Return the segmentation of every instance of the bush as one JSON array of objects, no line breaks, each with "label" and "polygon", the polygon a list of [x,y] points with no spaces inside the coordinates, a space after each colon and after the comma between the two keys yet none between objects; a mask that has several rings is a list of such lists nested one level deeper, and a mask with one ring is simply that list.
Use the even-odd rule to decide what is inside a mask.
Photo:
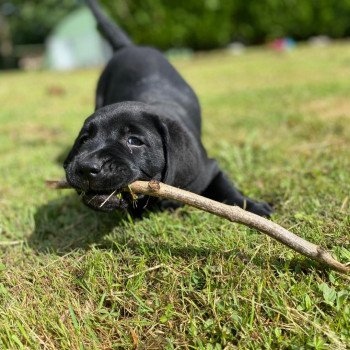
[{"label": "bush", "polygon": [[290,36],[298,40],[306,39],[314,35],[325,34],[335,38],[340,38],[350,35],[350,0],[264,0],[260,1],[218,0],[135,0],[113,1],[103,0],[104,5],[120,25],[131,35],[135,42],[150,44],[165,49],[172,47],[191,47],[195,49],[209,49],[223,46],[234,40],[240,40],[249,44],[258,44],[281,36]]},{"label": "bush", "polygon": [[224,45],[231,40],[232,25],[231,16],[235,3],[234,1],[225,1],[211,0],[201,1],[169,0],[165,1],[159,0],[127,0],[114,2],[104,1],[104,2],[110,13],[115,17],[118,22],[133,38],[138,43],[148,43],[164,49],[171,47],[180,47],[187,46],[196,49],[208,49]]},{"label": "bush", "polygon": [[12,14],[7,17],[10,27],[12,40],[15,45],[28,44],[42,44],[52,28],[68,13],[78,6],[74,0],[11,0],[10,2],[13,6],[14,10]]},{"label": "bush", "polygon": [[[290,36],[298,40],[302,40],[314,35],[325,34],[335,38],[340,38],[350,35],[350,0],[252,0],[248,1],[232,0],[100,0],[111,15],[130,35],[136,43],[150,44],[165,49],[172,47],[190,47],[194,49],[210,49],[224,46],[233,40],[240,40],[248,44],[262,43],[277,37]],[[52,27],[82,0],[8,0],[18,8],[15,14],[8,16],[14,44],[25,44],[42,43]]]}]

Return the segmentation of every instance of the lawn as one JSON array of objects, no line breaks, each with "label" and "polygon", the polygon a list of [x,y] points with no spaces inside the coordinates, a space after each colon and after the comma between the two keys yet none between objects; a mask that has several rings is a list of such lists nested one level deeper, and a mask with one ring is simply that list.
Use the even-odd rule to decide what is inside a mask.
[{"label": "lawn", "polygon": [[[62,161],[84,120],[93,110],[94,90],[100,70],[83,70],[74,72],[13,72],[0,74],[0,160],[0,349],[296,349],[350,349],[350,277],[327,270],[252,229],[231,223],[189,207],[183,207],[175,212],[150,213],[138,221],[123,213],[102,214],[86,208],[73,191],[56,192],[45,188],[43,180],[63,178]],[[177,58],[172,61],[198,93],[203,109],[203,140],[211,157],[215,157],[238,186],[249,196],[273,203],[275,208],[273,220],[303,237],[327,248],[342,262],[350,262],[350,43],[340,43],[324,48],[300,47],[290,53],[278,54],[262,49],[252,49],[240,57],[224,52],[196,55],[193,59]]]}]

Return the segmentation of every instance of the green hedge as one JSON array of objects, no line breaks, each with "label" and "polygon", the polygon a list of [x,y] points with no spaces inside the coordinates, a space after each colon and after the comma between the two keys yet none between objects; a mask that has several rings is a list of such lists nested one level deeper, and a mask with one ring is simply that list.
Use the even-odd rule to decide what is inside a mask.
[{"label": "green hedge", "polygon": [[232,41],[239,40],[249,44],[262,43],[275,38],[289,35],[297,40],[303,40],[315,35],[325,34],[335,38],[341,38],[350,35],[350,0],[204,0],[118,0],[114,1],[102,0],[106,9],[133,38],[135,42],[151,44],[164,49],[171,47],[191,47],[195,49],[209,49],[223,46]]},{"label": "green hedge", "polygon": [[77,2],[74,0],[11,0],[8,2],[13,5],[14,9],[13,13],[7,17],[10,27],[12,40],[15,45],[30,44],[39,44],[43,43],[45,39],[54,26],[65,16],[71,11],[77,8]]},{"label": "green hedge", "polygon": [[[306,39],[314,35],[325,34],[335,38],[350,36],[350,0],[112,0],[101,0],[107,10],[132,37],[135,42],[149,44],[165,49],[172,47],[191,47],[195,49],[209,49],[224,46],[232,41],[239,40],[249,44],[262,43],[277,37],[290,36],[298,40]],[[11,27],[14,44],[30,44],[43,42],[50,29],[67,13],[76,7],[83,0],[7,0],[18,8],[13,15],[7,17]]]}]

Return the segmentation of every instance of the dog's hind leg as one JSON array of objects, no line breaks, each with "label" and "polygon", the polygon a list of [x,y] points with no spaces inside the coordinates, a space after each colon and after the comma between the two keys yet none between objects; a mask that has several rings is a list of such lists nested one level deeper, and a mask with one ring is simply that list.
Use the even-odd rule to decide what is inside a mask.
[{"label": "dog's hind leg", "polygon": [[207,188],[202,194],[204,196],[211,199],[231,205],[236,205],[258,215],[268,217],[272,214],[273,210],[268,203],[255,201],[250,198],[245,196],[237,189],[234,186],[227,177],[221,170],[216,177],[212,181]]}]

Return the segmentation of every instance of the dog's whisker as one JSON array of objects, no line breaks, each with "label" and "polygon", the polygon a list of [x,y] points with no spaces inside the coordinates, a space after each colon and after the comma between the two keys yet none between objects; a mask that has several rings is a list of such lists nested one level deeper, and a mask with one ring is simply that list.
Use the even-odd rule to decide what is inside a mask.
[{"label": "dog's whisker", "polygon": [[103,207],[104,204],[115,194],[116,190],[114,190],[105,200],[100,206],[100,208]]},{"label": "dog's whisker", "polygon": [[148,206],[150,198],[150,196],[148,196],[147,200],[144,206],[143,205],[143,209],[144,209]]},{"label": "dog's whisker", "polygon": [[90,204],[97,196],[98,195],[94,195],[88,202]]}]

